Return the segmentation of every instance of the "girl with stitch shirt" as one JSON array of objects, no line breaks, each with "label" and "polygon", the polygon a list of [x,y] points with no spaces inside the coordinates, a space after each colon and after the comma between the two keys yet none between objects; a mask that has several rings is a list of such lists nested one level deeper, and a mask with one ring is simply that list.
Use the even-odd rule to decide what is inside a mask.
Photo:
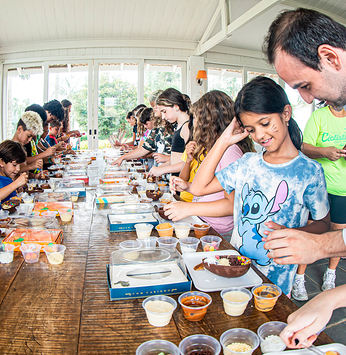
[{"label": "girl with stitch shirt", "polygon": [[175,131],[172,140],[171,159],[158,167],[152,167],[148,175],[159,176],[170,173],[179,173],[184,163],[180,160],[183,153],[190,134],[190,129],[189,125],[191,117],[190,116],[189,109],[191,102],[188,96],[184,95],[174,88],[170,88],[163,91],[156,101],[157,108],[161,112],[162,118],[172,124],[176,124]]},{"label": "girl with stitch shirt", "polygon": [[[181,191],[180,197],[186,201],[185,194],[189,193],[189,188],[203,160],[207,154],[212,148],[216,141],[231,122],[234,117],[234,103],[230,97],[222,91],[214,90],[205,94],[191,107],[194,115],[193,141],[189,142],[186,147],[186,151],[183,156],[182,160],[186,161],[179,177],[171,177],[170,182],[170,188],[174,191]],[[229,240],[233,226],[233,209],[229,210],[224,208],[225,198],[231,198],[233,202],[233,193],[229,196],[222,191],[214,194],[207,195],[200,197],[193,197],[193,203],[185,202],[174,202],[165,206],[165,214],[174,221],[195,215],[199,216],[211,225],[213,229]],[[250,151],[254,152],[253,142],[248,136],[238,143],[231,146],[226,150],[217,166],[216,171],[219,171],[235,161],[245,153]],[[183,175],[187,169],[184,180]]]},{"label": "girl with stitch shirt", "polygon": [[[290,293],[297,265],[279,265],[267,256],[268,251],[263,248],[265,238],[269,233],[268,229],[294,228],[320,234],[329,230],[329,206],[324,175],[320,164],[308,158],[300,152],[301,143],[301,132],[292,117],[292,110],[285,91],[271,79],[263,77],[257,77],[243,87],[239,93],[235,102],[235,111],[236,117],[217,141],[203,162],[190,188],[191,193],[197,196],[224,190],[228,193],[235,191],[233,212],[234,220],[234,229],[232,234],[231,243],[240,253],[252,259],[254,265],[286,294]],[[235,162],[214,175],[215,169],[220,159],[227,148],[249,135],[266,150],[262,153],[247,153]],[[307,226],[309,211],[312,216],[313,222]]]}]

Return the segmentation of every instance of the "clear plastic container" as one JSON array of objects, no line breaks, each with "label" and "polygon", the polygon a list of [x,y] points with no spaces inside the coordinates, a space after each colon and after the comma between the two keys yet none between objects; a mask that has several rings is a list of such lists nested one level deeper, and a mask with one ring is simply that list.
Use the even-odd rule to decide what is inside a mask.
[{"label": "clear plastic container", "polygon": [[119,246],[122,249],[132,250],[133,249],[138,249],[142,247],[142,245],[141,241],[137,239],[138,240],[127,240],[120,243]]},{"label": "clear plastic container", "polygon": [[200,239],[202,243],[202,247],[204,252],[211,251],[217,251],[222,240],[220,237],[211,235],[207,235],[200,238]]},{"label": "clear plastic container", "polygon": [[286,344],[280,339],[280,334],[287,325],[286,323],[277,321],[268,322],[263,324],[258,328],[257,333],[259,337],[261,350],[263,353],[278,352],[286,350]]},{"label": "clear plastic container", "polygon": [[188,238],[183,238],[179,239],[180,248],[182,253],[182,254],[187,253],[196,252],[197,250],[198,245],[200,242],[201,241],[197,238],[191,237],[186,237]]},{"label": "clear plastic container", "polygon": [[39,230],[46,229],[59,229],[59,224],[56,218],[54,213],[53,216],[44,216],[34,215],[36,216],[31,215],[23,217],[17,218],[13,218],[11,222],[9,223],[8,227],[11,228],[20,228],[41,229]]},{"label": "clear plastic container", "polygon": [[70,201],[71,197],[70,193],[66,191],[67,192],[47,192],[41,193],[36,195],[34,199],[35,202],[65,202]]},{"label": "clear plastic container", "polygon": [[184,223],[180,222],[174,224],[174,228],[177,239],[184,238],[188,237],[190,232],[191,226],[191,224],[189,223]]},{"label": "clear plastic container", "polygon": [[194,230],[196,238],[200,238],[206,235],[208,235],[210,227],[210,225],[208,223],[204,222],[200,224],[193,224],[193,226],[192,226]]},{"label": "clear plastic container", "polygon": [[186,292],[179,296],[178,301],[182,308],[185,318],[190,321],[199,321],[204,318],[208,308],[212,302],[211,296],[203,292],[195,291]]},{"label": "clear plastic container", "polygon": [[27,263],[34,263],[38,262],[41,248],[41,245],[37,244],[22,244],[19,248],[22,252],[24,259],[26,262]]},{"label": "clear plastic container", "polygon": [[168,325],[171,319],[173,313],[177,306],[176,302],[173,298],[163,295],[155,295],[145,299],[142,304],[143,308],[145,309],[148,321],[152,325],[158,327],[162,327]]},{"label": "clear plastic container", "polygon": [[176,345],[168,341],[164,340],[151,340],[142,344],[138,347],[136,351],[136,355],[157,355],[161,352],[165,353],[166,354],[176,355],[180,355],[180,351]]},{"label": "clear plastic container", "polygon": [[[240,351],[242,355],[251,355],[255,349],[256,350],[259,345],[259,339],[257,335],[253,332],[247,329],[241,328],[234,328],[226,331],[221,335],[220,340],[223,349],[224,355],[239,355]],[[249,348],[249,350],[242,351],[238,349],[242,345]],[[232,347],[238,347],[237,351],[235,350],[231,350]]]},{"label": "clear plastic container", "polygon": [[13,261],[14,253],[15,246],[10,244],[1,244],[0,247],[0,263],[3,264],[11,263]]},{"label": "clear plastic container", "polygon": [[214,355],[219,355],[221,350],[220,343],[214,338],[210,336],[202,334],[196,334],[187,337],[181,341],[179,345],[179,349],[182,355],[187,355],[194,351],[210,351]]},{"label": "clear plastic container", "polygon": [[52,245],[48,245],[43,248],[43,249],[50,264],[55,265],[61,264],[62,263],[64,259],[64,255],[66,248],[64,245],[58,244],[54,244]]},{"label": "clear plastic container", "polygon": [[153,228],[153,225],[144,223],[140,223],[134,225],[138,239],[145,239],[150,237],[151,236],[151,232]]},{"label": "clear plastic container", "polygon": [[173,226],[169,223],[161,223],[155,227],[158,232],[159,236],[162,237],[167,237],[165,236],[172,237],[173,235]]},{"label": "clear plastic container", "polygon": [[241,287],[233,287],[225,289],[221,292],[221,296],[223,300],[223,304],[225,313],[231,316],[238,316],[243,314],[248,304],[252,297],[252,293],[245,288]]},{"label": "clear plastic container", "polygon": [[174,251],[178,242],[178,239],[173,237],[168,237],[164,236],[166,237],[160,237],[157,242],[158,242],[159,247],[162,248]]},{"label": "clear plastic container", "polygon": [[147,237],[149,238],[139,239],[140,238],[136,239],[141,242],[142,246],[142,247],[147,248],[155,248],[158,238],[156,237]]},{"label": "clear plastic container", "polygon": [[267,284],[263,284],[258,286],[253,287],[252,290],[252,294],[254,295],[255,307],[258,310],[263,312],[267,312],[273,309],[276,303],[282,292],[280,288],[277,286],[273,284]]}]

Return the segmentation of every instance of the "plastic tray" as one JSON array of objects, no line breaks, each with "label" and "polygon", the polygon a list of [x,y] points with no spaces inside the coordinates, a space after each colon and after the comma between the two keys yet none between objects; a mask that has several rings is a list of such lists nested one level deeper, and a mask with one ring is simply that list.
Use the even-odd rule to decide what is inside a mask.
[{"label": "plastic tray", "polygon": [[[332,350],[339,352],[340,355],[345,355],[346,353],[346,346],[342,344],[336,343],[332,343],[334,344],[328,344],[316,347],[324,352],[329,351],[334,351]],[[273,352],[262,354],[265,355],[283,355],[287,354],[298,355],[309,355],[313,354],[313,352],[307,349],[299,349],[297,350],[288,350],[277,352]]]}]

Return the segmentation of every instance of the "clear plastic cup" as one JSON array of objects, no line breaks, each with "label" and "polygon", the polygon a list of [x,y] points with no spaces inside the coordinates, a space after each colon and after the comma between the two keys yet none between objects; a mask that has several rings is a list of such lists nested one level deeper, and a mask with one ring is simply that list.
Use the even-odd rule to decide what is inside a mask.
[{"label": "clear plastic cup", "polygon": [[41,245],[37,244],[23,244],[25,245],[21,245],[19,248],[22,252],[24,259],[27,263],[34,263],[38,261],[39,259],[40,252],[41,248]]},{"label": "clear plastic cup", "polygon": [[181,341],[179,345],[179,349],[182,355],[186,355],[194,351],[210,351],[214,355],[219,355],[221,350],[220,344],[218,340],[210,336],[202,334],[196,334],[187,337]]},{"label": "clear plastic cup", "polygon": [[170,250],[170,251],[174,251],[178,242],[178,239],[173,237],[159,237],[157,241],[160,248],[164,248]]},{"label": "clear plastic cup", "polygon": [[156,226],[156,230],[157,230],[160,237],[166,237],[164,236],[172,237],[173,235],[173,226],[169,223],[162,223]]},{"label": "clear plastic cup", "polygon": [[257,335],[259,336],[261,350],[263,353],[278,352],[286,350],[286,346],[279,336],[282,331],[287,325],[286,323],[277,321],[268,322],[263,324],[259,327],[257,331]]},{"label": "clear plastic cup", "polygon": [[187,238],[183,238],[179,239],[179,240],[180,247],[182,254],[187,253],[196,252],[197,250],[198,245],[200,242],[201,241],[197,238],[191,237],[185,237]]},{"label": "clear plastic cup", "polygon": [[14,253],[15,246],[11,244],[2,244],[0,247],[0,263],[3,264],[10,263],[13,261]]},{"label": "clear plastic cup", "polygon": [[71,197],[71,201],[73,202],[77,202],[78,201],[79,193],[78,191],[72,191],[74,192],[70,192]]},{"label": "clear plastic cup", "polygon": [[151,236],[151,232],[153,228],[153,225],[144,223],[138,223],[140,224],[135,224],[134,226],[136,230],[137,238],[139,239],[143,239],[147,238]]},{"label": "clear plastic cup", "polygon": [[63,222],[67,222],[71,221],[72,217],[72,211],[67,211],[65,212],[61,212],[59,213],[61,221]]},{"label": "clear plastic cup", "polygon": [[276,303],[282,292],[280,288],[277,286],[273,284],[260,284],[262,285],[254,286],[252,289],[252,294],[254,295],[255,307],[258,310],[263,312],[267,312],[273,309]]},{"label": "clear plastic cup", "polygon": [[8,217],[9,213],[9,211],[5,211],[1,209],[0,210],[0,219],[6,219]]},{"label": "clear plastic cup", "polygon": [[138,240],[142,243],[142,247],[147,248],[155,248],[158,238],[156,237],[147,237],[149,238],[141,239],[136,239]]},{"label": "clear plastic cup", "polygon": [[241,287],[233,287],[225,289],[221,292],[221,296],[223,300],[223,304],[225,313],[231,316],[239,316],[243,314],[249,302],[252,297],[252,293],[245,288]]},{"label": "clear plastic cup", "polygon": [[172,298],[167,296],[161,295],[156,295],[147,298],[141,303],[146,312],[147,318],[149,323],[154,326],[158,327],[162,327],[168,325],[171,319],[173,313],[177,306],[176,301]]},{"label": "clear plastic cup", "polygon": [[206,235],[208,235],[210,227],[210,224],[203,222],[204,223],[197,224],[193,224],[192,226],[194,230],[196,238],[200,238]]},{"label": "clear plastic cup", "polygon": [[64,245],[59,244],[55,244],[51,246],[49,245],[45,246],[43,249],[50,264],[55,265],[61,264],[62,263],[64,259],[64,255],[66,248]]},{"label": "clear plastic cup", "polygon": [[[220,340],[223,349],[224,355],[237,355],[241,352],[242,355],[251,355],[255,349],[256,350],[259,345],[259,339],[257,335],[253,332],[247,329],[241,328],[234,328],[226,331],[221,335]],[[251,350],[243,351],[237,350],[239,351],[232,350],[228,347],[236,346],[240,346],[240,344],[251,347]],[[239,345],[235,345],[237,342]]]},{"label": "clear plastic cup", "polygon": [[176,345],[168,341],[164,340],[151,340],[142,344],[138,347],[136,351],[136,355],[157,355],[161,352],[173,355],[180,355],[180,351]]},{"label": "clear plastic cup", "polygon": [[138,239],[136,240],[127,240],[120,243],[119,246],[121,249],[125,249],[129,250],[133,249],[137,249],[141,248],[142,244],[140,240]]},{"label": "clear plastic cup", "polygon": [[213,251],[217,251],[222,240],[220,237],[211,235],[207,235],[200,238],[200,239],[202,243],[202,247],[204,252]]},{"label": "clear plastic cup", "polygon": [[186,223],[178,222],[180,223],[175,223],[174,228],[176,236],[179,239],[183,238],[187,238],[189,235],[191,227],[191,225],[190,223]]},{"label": "clear plastic cup", "polygon": [[184,313],[185,318],[190,321],[199,321],[204,318],[208,308],[212,302],[211,296],[205,293],[197,291],[189,291],[179,296],[178,301],[182,308]]}]

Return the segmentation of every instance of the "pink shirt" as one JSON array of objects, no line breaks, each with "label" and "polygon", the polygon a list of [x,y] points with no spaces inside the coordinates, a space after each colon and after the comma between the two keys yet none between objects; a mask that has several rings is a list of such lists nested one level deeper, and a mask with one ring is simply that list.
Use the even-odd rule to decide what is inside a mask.
[{"label": "pink shirt", "polygon": [[[211,225],[213,229],[219,233],[227,233],[233,229],[233,216],[217,217],[204,217],[203,215],[202,219]],[[215,172],[217,172],[228,166],[239,158],[243,156],[243,153],[239,147],[235,144],[228,148],[225,152],[218,165]],[[224,191],[212,194],[193,198],[193,202],[207,202],[216,201],[224,198]]]}]

